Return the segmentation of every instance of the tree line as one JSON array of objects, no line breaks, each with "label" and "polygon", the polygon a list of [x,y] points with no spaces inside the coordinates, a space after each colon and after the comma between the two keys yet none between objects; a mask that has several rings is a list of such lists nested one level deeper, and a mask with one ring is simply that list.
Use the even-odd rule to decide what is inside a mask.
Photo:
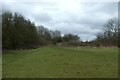
[{"label": "tree line", "polygon": [[120,37],[119,36],[120,32],[118,28],[119,27],[118,24],[118,19],[116,18],[111,18],[113,19],[109,19],[106,23],[107,24],[104,24],[103,32],[102,33],[98,33],[96,37],[97,37],[95,41],[98,45],[107,46],[119,46],[118,41],[119,43]]},{"label": "tree line", "polygon": [[81,46],[90,46],[88,45],[97,46],[101,45],[104,46],[117,46],[118,42],[118,33],[119,35],[118,26],[118,22],[116,18],[112,19],[109,20],[104,26],[105,30],[104,28],[103,33],[99,33],[99,34],[95,36],[98,37],[94,40],[90,42],[83,42],[81,41],[79,36],[74,34],[68,33],[70,34],[64,34],[64,36],[62,36],[60,31],[58,30],[51,30],[47,28],[42,25],[38,26],[35,26],[34,22],[32,22],[28,19],[24,19],[26,18],[22,15],[18,13],[14,13],[14,14],[8,11],[6,11],[2,13],[2,48],[5,49],[21,49],[32,48],[36,48],[40,46],[44,46],[52,44],[55,45],[61,44],[64,45]]},{"label": "tree line", "polygon": [[8,11],[4,11],[6,12],[3,12],[2,17],[2,48],[5,49],[18,49],[35,48],[41,46],[52,44],[56,44],[62,42],[69,42],[74,40],[79,41],[79,37],[77,35],[71,34],[64,34],[66,35],[62,37],[61,34],[61,32],[57,30],[53,31],[54,30],[50,30],[41,25],[39,26],[35,26],[35,24],[28,19],[28,20],[22,15],[18,13],[14,13],[14,14]]}]

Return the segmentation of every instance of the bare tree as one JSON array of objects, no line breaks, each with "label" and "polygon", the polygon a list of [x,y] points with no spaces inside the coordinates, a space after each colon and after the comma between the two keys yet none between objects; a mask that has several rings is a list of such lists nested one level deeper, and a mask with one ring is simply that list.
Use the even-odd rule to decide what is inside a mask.
[{"label": "bare tree", "polygon": [[111,45],[117,45],[118,43],[118,19],[117,18],[113,18],[109,20],[108,21],[104,26],[104,28],[103,33],[99,33],[97,36],[97,39],[96,40],[101,43]]}]

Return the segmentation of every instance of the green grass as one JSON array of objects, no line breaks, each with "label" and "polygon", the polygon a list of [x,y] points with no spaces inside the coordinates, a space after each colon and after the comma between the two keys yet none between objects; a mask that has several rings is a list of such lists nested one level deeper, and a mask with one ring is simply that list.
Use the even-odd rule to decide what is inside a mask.
[{"label": "green grass", "polygon": [[2,52],[0,50],[0,80],[2,77]]},{"label": "green grass", "polygon": [[23,50],[4,52],[3,55],[3,77],[6,78],[46,78],[113,78],[118,77],[118,50],[114,48],[79,48],[55,47],[44,47],[42,48],[35,49],[29,50]]}]

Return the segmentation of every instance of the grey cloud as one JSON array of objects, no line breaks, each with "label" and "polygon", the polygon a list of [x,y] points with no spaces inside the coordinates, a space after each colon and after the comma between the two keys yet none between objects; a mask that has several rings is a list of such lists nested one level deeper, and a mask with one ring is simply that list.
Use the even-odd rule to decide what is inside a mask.
[{"label": "grey cloud", "polygon": [[104,5],[104,2],[101,8],[100,7],[99,11],[103,11],[104,13],[108,13],[113,15],[114,14],[115,14],[118,9],[118,3],[116,2],[109,2],[105,3]]},{"label": "grey cloud", "polygon": [[52,19],[48,14],[44,13],[41,13],[36,16],[34,16],[35,20],[36,21],[41,22],[45,22],[49,23],[47,22],[52,21]]}]

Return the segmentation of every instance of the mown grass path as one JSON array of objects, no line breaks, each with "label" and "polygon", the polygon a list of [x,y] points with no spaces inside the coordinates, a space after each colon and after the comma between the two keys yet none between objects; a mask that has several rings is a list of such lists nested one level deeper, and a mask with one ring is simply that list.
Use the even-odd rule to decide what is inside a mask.
[{"label": "mown grass path", "polygon": [[36,49],[28,50],[23,50],[4,52],[3,55],[3,77],[6,78],[46,78],[91,78],[89,77],[96,78],[105,78],[118,77],[118,50],[113,48],[77,48],[59,47],[45,47]]}]

